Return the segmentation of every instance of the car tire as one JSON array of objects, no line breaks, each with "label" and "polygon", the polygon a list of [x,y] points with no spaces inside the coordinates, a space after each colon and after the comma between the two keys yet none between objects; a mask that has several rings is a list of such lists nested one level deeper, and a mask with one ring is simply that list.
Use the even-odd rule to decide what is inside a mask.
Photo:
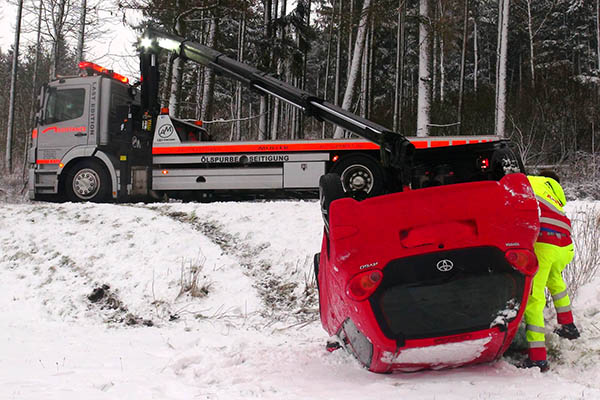
[{"label": "car tire", "polygon": [[384,175],[381,167],[377,161],[369,156],[361,154],[356,154],[344,157],[333,166],[331,172],[340,176],[343,190],[357,200],[362,200],[366,198],[382,195],[384,186]]},{"label": "car tire", "polygon": [[329,173],[322,176],[319,181],[319,193],[322,216],[325,224],[326,230],[329,231],[329,210],[331,203],[335,200],[346,197],[346,194],[343,189],[339,175],[333,173]]},{"label": "car tire", "polygon": [[105,168],[98,163],[89,160],[85,160],[78,163],[67,172],[65,182],[65,190],[68,200],[75,202],[83,202],[87,201],[94,202],[100,202],[107,201],[109,197],[109,176]]},{"label": "car tire", "polygon": [[320,255],[321,253],[319,252],[314,255],[313,263],[314,267],[315,281],[317,286],[317,290],[319,290],[319,279],[318,279],[320,260]]}]

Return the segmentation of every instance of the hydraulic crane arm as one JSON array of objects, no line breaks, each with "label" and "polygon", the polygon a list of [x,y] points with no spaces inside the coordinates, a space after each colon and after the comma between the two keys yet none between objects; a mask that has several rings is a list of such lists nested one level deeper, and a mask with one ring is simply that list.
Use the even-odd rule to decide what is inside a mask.
[{"label": "hydraulic crane arm", "polygon": [[405,137],[378,124],[358,116],[311,94],[301,89],[292,86],[246,64],[234,60],[211,48],[168,33],[149,29],[142,38],[143,58],[145,53],[152,53],[152,49],[158,47],[171,51],[178,56],[212,68],[217,72],[239,81],[251,88],[263,94],[269,94],[287,102],[301,109],[305,114],[337,125],[379,145],[381,149],[381,160],[383,165],[398,171],[401,182],[406,182],[404,178],[412,158],[414,147]]}]

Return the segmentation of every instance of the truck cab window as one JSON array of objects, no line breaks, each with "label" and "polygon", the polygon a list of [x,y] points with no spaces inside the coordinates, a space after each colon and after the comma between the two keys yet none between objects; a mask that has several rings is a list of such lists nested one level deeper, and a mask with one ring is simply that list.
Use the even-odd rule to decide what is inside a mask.
[{"label": "truck cab window", "polygon": [[85,89],[81,88],[76,89],[51,90],[48,96],[45,112],[45,123],[55,123],[75,119],[80,117],[83,115],[85,100]]}]

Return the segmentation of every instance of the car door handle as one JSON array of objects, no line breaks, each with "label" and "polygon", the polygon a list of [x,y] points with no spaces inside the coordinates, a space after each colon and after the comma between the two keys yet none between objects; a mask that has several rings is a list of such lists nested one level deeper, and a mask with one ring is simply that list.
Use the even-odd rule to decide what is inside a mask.
[{"label": "car door handle", "polygon": [[88,134],[84,133],[80,132],[81,133],[75,133],[74,136],[77,137],[85,136]]}]

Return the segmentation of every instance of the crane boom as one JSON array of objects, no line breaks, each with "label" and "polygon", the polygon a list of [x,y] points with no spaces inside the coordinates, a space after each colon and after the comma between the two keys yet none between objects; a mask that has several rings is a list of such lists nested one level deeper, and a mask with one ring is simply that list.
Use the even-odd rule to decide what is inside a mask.
[{"label": "crane boom", "polygon": [[[168,50],[180,57],[214,69],[216,72],[241,82],[261,94],[274,96],[302,110],[306,115],[335,124],[362,137],[380,146],[382,165],[393,173],[394,181],[399,181],[401,191],[402,182],[406,182],[408,175],[414,147],[403,135],[392,131],[379,124],[356,115],[309,93],[279,80],[274,77],[251,66],[228,57],[214,49],[172,34],[148,28],[142,39],[142,59],[142,75],[149,69],[143,65],[156,63],[155,54],[158,48]],[[147,57],[152,57],[150,62]]]}]

